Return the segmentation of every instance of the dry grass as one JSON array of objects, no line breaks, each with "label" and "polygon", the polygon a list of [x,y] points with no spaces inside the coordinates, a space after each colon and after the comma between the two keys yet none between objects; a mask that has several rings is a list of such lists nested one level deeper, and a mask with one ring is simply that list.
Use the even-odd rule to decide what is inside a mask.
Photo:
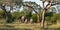
[{"label": "dry grass", "polygon": [[[25,29],[23,28],[27,29],[38,30],[40,29],[40,24],[39,23],[37,24],[9,24],[3,25],[5,24],[0,24],[0,27],[3,27],[1,28],[8,26],[13,26],[15,28]],[[3,26],[1,26],[1,25],[2,25]]]},{"label": "dry grass", "polygon": [[[28,23],[30,24],[20,23],[22,24],[16,23],[14,24],[0,24],[0,28],[6,27],[6,26],[8,27],[12,27],[22,29],[29,29],[36,30],[40,30],[41,26],[40,28],[40,23],[36,23],[32,24]],[[60,28],[60,23],[56,23],[58,24],[53,24],[48,27],[50,28]],[[46,24],[45,25],[46,27]]]},{"label": "dry grass", "polygon": [[50,26],[48,27],[53,28],[60,28],[60,23],[58,21],[57,23]]},{"label": "dry grass", "polygon": [[[0,26],[0,28],[4,28],[8,27],[6,28],[10,27],[22,29],[29,29],[36,30],[40,30],[41,26],[40,28],[40,23],[36,23],[32,24],[28,23],[30,24],[20,23],[15,23],[7,24],[3,24],[5,21],[6,20],[2,19],[0,21],[1,21]],[[60,23],[58,22],[55,24],[50,25],[47,27],[51,28],[60,28]],[[2,20],[4,20],[4,22],[2,24]],[[45,22],[45,28],[47,26]],[[59,29],[59,30],[60,30],[60,29]]]}]

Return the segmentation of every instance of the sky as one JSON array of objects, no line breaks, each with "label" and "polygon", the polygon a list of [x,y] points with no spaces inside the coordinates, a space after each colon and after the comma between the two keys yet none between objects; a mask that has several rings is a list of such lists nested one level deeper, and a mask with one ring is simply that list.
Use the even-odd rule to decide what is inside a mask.
[{"label": "sky", "polygon": [[[41,4],[40,1],[41,0],[23,0],[23,2],[27,1],[30,2],[28,1],[35,2],[39,5]],[[23,5],[20,10],[21,12],[23,8]],[[34,14],[36,12],[33,11],[32,13]]]},{"label": "sky", "polygon": [[39,5],[40,4],[40,0],[24,0],[24,2],[27,1],[35,2]]},{"label": "sky", "polygon": [[[35,2],[39,5],[42,6],[42,4],[40,0],[23,0],[23,2],[27,1],[30,2],[28,1]],[[20,11],[22,11],[23,7],[21,7]]]},{"label": "sky", "polygon": [[[28,1],[35,2],[43,8],[42,1],[38,0],[23,0],[23,2],[27,1],[30,2]],[[44,6],[45,8],[48,3],[47,0],[44,4]]]}]

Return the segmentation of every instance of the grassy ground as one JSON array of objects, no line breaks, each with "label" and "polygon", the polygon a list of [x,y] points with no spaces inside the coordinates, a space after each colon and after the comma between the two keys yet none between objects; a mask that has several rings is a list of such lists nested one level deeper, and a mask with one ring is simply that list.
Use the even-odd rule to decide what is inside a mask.
[{"label": "grassy ground", "polygon": [[22,29],[26,29],[35,30],[39,30],[40,28],[39,29],[40,25],[38,24],[0,24],[0,28],[6,28],[10,27]]},{"label": "grassy ground", "polygon": [[[10,29],[10,28],[14,30],[14,29],[17,30],[17,29],[24,30],[40,30],[41,26],[40,28],[40,23],[31,24],[27,24],[21,23],[23,24],[0,24],[0,28],[5,29],[3,28],[7,29],[5,28],[9,29]],[[60,23],[56,24],[54,24],[49,26],[50,29],[48,30],[60,30]]]},{"label": "grassy ground", "polygon": [[[40,27],[40,23],[33,23],[33,24],[30,24],[30,23],[26,24],[25,23],[15,23],[13,24],[12,22],[11,24],[4,24],[4,22],[5,20],[3,19],[0,20],[1,22],[0,22],[0,30],[42,30],[40,29],[41,27]],[[45,23],[45,29],[44,30],[60,30],[60,22],[58,22],[56,24],[48,25],[48,26],[46,25],[47,23]],[[1,20],[4,20],[4,21]],[[3,22],[3,23],[2,23]],[[48,27],[48,28],[47,27]]]}]

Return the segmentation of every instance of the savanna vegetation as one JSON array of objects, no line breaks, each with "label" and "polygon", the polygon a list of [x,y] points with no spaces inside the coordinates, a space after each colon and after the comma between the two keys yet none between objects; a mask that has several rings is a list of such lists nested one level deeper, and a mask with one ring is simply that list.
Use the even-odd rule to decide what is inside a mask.
[{"label": "savanna vegetation", "polygon": [[[55,1],[47,0],[50,3],[48,4],[49,6],[45,7],[45,8],[43,7],[43,8],[40,7],[41,6],[34,2],[28,2],[26,1],[26,2],[23,2],[23,0],[0,0],[0,28],[1,30],[9,30],[10,29],[11,30],[12,29],[12,30],[41,30],[41,24],[44,25],[42,27],[44,26],[44,29],[46,29],[46,30],[60,30],[60,12],[58,13],[53,12],[53,10],[50,8],[51,6],[55,5],[55,4],[49,4],[55,2],[56,4],[60,4],[59,2],[60,0],[55,0]],[[13,9],[14,6],[16,6],[16,8],[18,8],[17,10],[16,9]],[[7,8],[6,10],[6,7],[5,6],[7,6],[10,7],[10,9]],[[20,9],[23,6],[23,8],[21,12]],[[43,1],[43,4],[46,0],[42,0]],[[13,10],[16,10],[16,11],[13,12]],[[49,10],[52,10],[50,13]],[[44,10],[46,10],[44,11]],[[49,7],[50,6],[50,7]],[[8,9],[8,10],[7,9]],[[11,12],[12,11],[12,12]],[[34,12],[33,11],[34,11]],[[46,11],[46,12],[45,11]]]}]

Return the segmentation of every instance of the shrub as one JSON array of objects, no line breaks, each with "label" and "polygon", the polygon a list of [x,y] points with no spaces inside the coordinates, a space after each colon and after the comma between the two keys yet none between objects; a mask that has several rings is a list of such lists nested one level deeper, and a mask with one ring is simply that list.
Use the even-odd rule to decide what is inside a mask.
[{"label": "shrub", "polygon": [[53,15],[49,14],[51,15],[47,14],[46,15],[45,19],[47,22],[56,23],[58,19],[59,21],[60,19],[60,14],[51,14]]},{"label": "shrub", "polygon": [[0,18],[3,18],[3,14],[5,17],[4,12],[3,10],[0,10]]},{"label": "shrub", "polygon": [[13,15],[13,17],[17,18],[16,19],[20,17],[21,15],[21,13],[19,12],[14,12]]},{"label": "shrub", "polygon": [[34,22],[36,23],[37,21],[37,15],[35,14],[32,15],[33,21]]}]

